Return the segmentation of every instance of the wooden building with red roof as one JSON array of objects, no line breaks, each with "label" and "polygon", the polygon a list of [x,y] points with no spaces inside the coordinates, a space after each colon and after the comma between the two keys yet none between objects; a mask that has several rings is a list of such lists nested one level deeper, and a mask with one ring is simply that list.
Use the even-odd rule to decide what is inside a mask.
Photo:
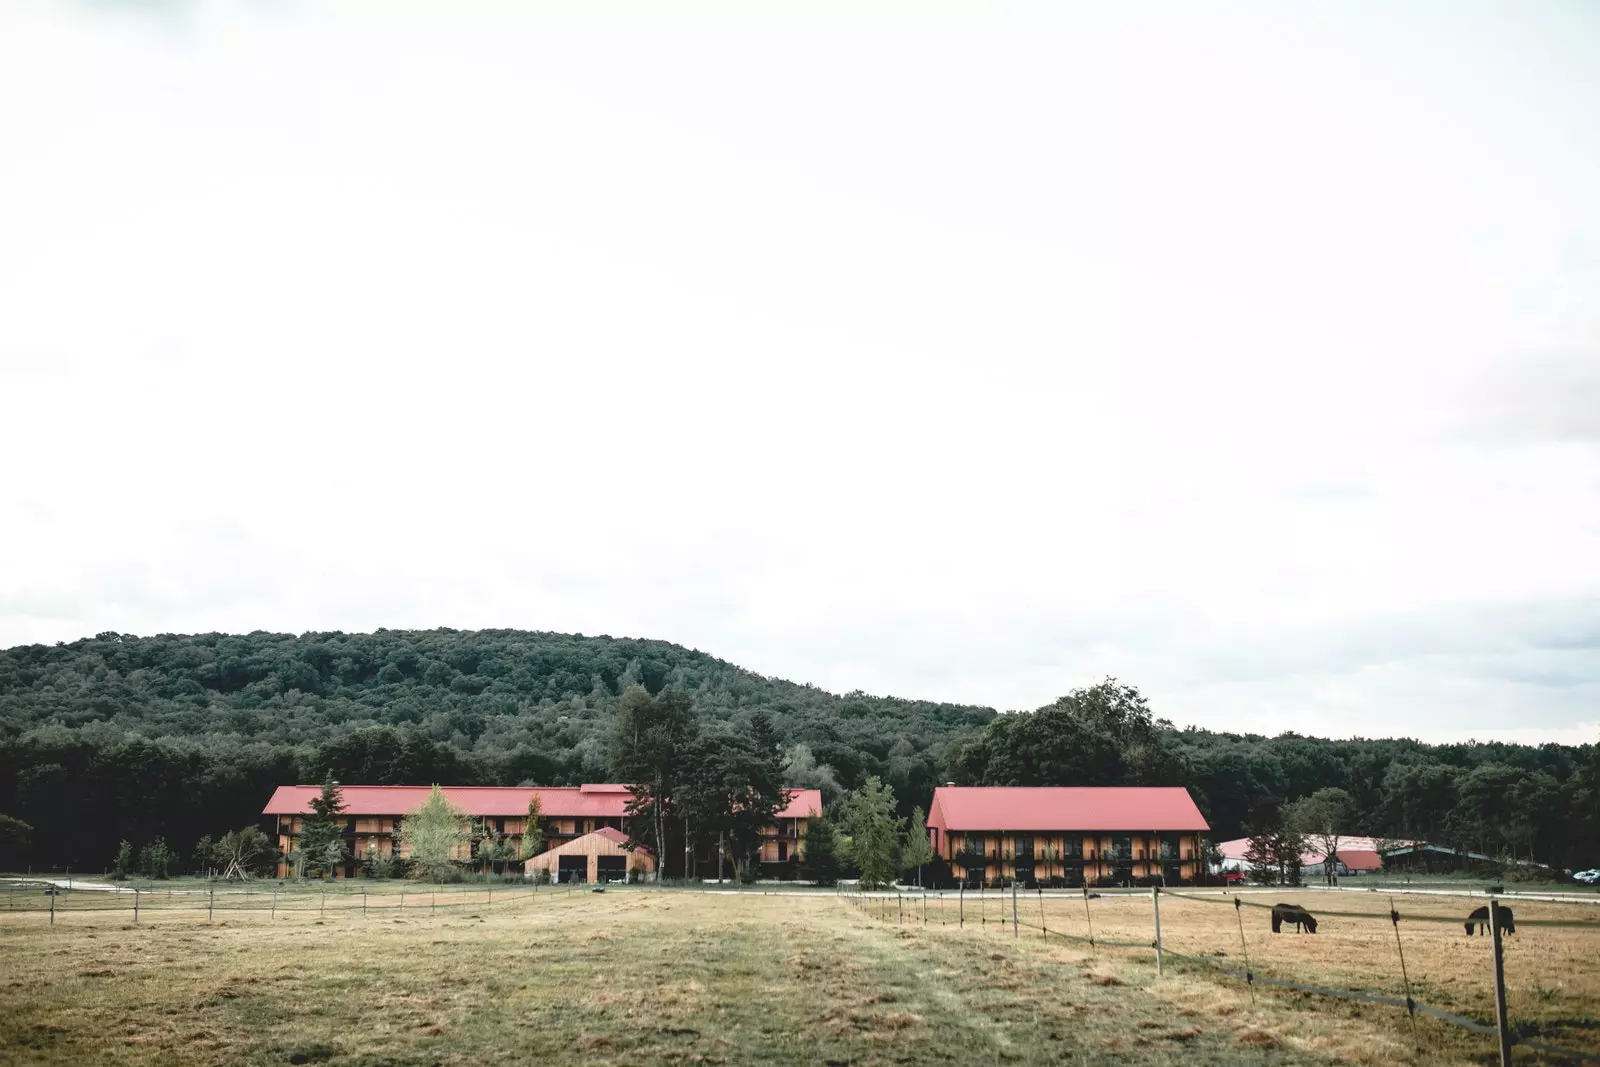
[{"label": "wooden building with red roof", "polygon": [[[572,787],[441,786],[448,800],[489,834],[503,837],[519,855],[531,798],[539,797],[547,852],[602,829],[622,832],[631,791],[625,784],[586,784]],[[345,842],[352,860],[337,876],[349,876],[364,859],[406,854],[395,833],[406,813],[417,809],[428,798],[431,786],[340,785],[346,823]],[[795,856],[805,836],[808,819],[822,810],[821,792],[814,789],[791,790],[789,802],[764,836],[760,854],[764,873],[775,877],[793,871]],[[262,813],[274,819],[280,853],[285,857],[297,847],[304,818],[311,813],[311,801],[321,794],[319,785],[278,786]],[[478,841],[463,842],[455,859],[466,863],[474,859]],[[286,859],[279,864],[280,878],[293,872]]]},{"label": "wooden building with red roof", "polygon": [[973,885],[1015,880],[1028,885],[1131,885],[1135,879],[1162,878],[1168,885],[1194,882],[1203,872],[1202,837],[1210,828],[1184,787],[945,787],[936,787],[926,822],[935,854],[950,865],[955,878]]}]

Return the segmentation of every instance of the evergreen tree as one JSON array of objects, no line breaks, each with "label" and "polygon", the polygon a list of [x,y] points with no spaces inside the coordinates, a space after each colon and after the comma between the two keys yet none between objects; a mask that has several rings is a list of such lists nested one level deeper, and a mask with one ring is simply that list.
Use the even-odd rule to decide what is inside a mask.
[{"label": "evergreen tree", "polygon": [[811,879],[821,886],[831,886],[837,883],[841,869],[839,842],[833,821],[828,817],[813,812],[808,820],[808,826],[802,849],[803,862]]},{"label": "evergreen tree", "polygon": [[[627,810],[632,825],[643,821],[647,829],[643,839],[650,847],[664,875],[666,866],[667,820],[674,815],[673,802],[683,758],[699,733],[699,723],[692,701],[684,691],[671,685],[653,697],[643,686],[631,686],[619,698],[611,755],[613,769],[620,779],[630,785],[632,795]],[[637,842],[638,834],[629,834]]]},{"label": "evergreen tree", "polygon": [[321,869],[331,876],[345,856],[343,814],[345,806],[337,784],[329,774],[324,780],[319,796],[311,800],[312,814],[303,817],[299,839],[298,877],[303,877],[311,869]]}]

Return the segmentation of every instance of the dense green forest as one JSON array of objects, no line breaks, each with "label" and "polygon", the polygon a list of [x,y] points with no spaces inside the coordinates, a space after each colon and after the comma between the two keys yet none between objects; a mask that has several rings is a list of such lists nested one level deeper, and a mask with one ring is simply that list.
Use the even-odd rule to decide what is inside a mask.
[{"label": "dense green forest", "polygon": [[1405,740],[1323,740],[1287,734],[1272,738],[1172,728],[1133,688],[1110,682],[1082,689],[1035,713],[999,715],[992,709],[821,690],[760,675],[667,642],[502,630],[443,630],[138,637],[109,633],[67,644],[23,646],[0,652],[0,812],[33,826],[27,860],[38,866],[100,867],[109,863],[120,842],[164,838],[179,849],[254,821],[274,785],[333,777],[347,783],[573,784],[612,778],[611,730],[620,694],[636,682],[654,694],[672,685],[687,694],[708,730],[741,728],[764,710],[786,752],[790,784],[819,786],[829,799],[876,776],[891,785],[903,814],[924,805],[941,781],[983,784],[1186,784],[1193,789],[1219,840],[1237,835],[1250,805],[1264,795],[1290,801],[1329,785],[1347,789],[1360,807],[1359,833],[1417,837],[1571,866],[1600,862],[1600,746],[1427,745]]}]

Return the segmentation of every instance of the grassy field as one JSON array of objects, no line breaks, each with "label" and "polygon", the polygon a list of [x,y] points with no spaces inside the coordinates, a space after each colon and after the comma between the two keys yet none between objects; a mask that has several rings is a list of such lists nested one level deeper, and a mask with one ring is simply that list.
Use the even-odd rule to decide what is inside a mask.
[{"label": "grassy field", "polygon": [[[229,899],[207,924],[200,894],[145,899],[137,926],[124,899],[71,900],[52,928],[41,910],[0,911],[0,1063],[249,1064],[703,1063],[946,1064],[967,1062],[1183,1064],[1480,1063],[1490,1060],[1491,1041],[1426,1020],[1419,1022],[1420,1053],[1401,1011],[1263,991],[1253,1002],[1241,984],[1180,963],[1156,980],[1148,951],[1106,950],[1042,935],[1038,899],[1015,937],[999,899],[968,900],[962,927],[954,900],[932,901],[924,924],[921,900],[871,902],[860,908],[834,896],[717,894],[620,888],[603,894],[449,889],[436,899],[423,887],[373,886],[363,915],[357,893],[284,892],[273,918],[269,893]],[[1596,966],[1596,929],[1524,929],[1511,946],[1512,1015],[1538,1019],[1552,1039],[1600,1048],[1593,1016],[1600,1008]],[[1327,918],[1318,937],[1269,934],[1265,911],[1243,912],[1254,967],[1352,988],[1398,987],[1397,955],[1388,923]],[[1486,983],[1487,939],[1467,940],[1460,927],[1401,921],[1416,995],[1473,1015]],[[1231,905],[1163,899],[1163,940],[1181,951],[1237,964],[1239,930]],[[1090,901],[1096,937],[1149,941],[1150,899],[1144,896]],[[1044,925],[1080,937],[1087,929],[1081,898],[1044,902]],[[1456,911],[1429,898],[1427,912]]]}]

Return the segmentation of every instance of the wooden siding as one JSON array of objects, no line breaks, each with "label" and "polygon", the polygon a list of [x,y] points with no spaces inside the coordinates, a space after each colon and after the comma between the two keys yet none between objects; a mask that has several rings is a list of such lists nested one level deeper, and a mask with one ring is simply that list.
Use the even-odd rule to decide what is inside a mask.
[{"label": "wooden siding", "polygon": [[[1163,876],[1174,865],[1181,880],[1192,881],[1200,874],[1200,842],[1198,834],[1149,832],[1138,834],[997,831],[949,833],[941,843],[937,853],[951,865],[953,875],[967,881],[969,870],[960,863],[960,855],[967,850],[969,841],[975,845],[981,842],[983,856],[990,861],[983,869],[985,882],[1016,878],[1019,857],[1024,867],[1032,862],[1034,880],[1065,879],[1075,882],[1080,876],[1085,884],[1115,877],[1119,867],[1130,878]],[[1177,851],[1161,855],[1162,839],[1176,842]],[[1129,843],[1125,853],[1118,855],[1118,843],[1125,838]]]},{"label": "wooden siding", "polygon": [[528,874],[538,869],[555,873],[559,871],[561,857],[583,856],[587,858],[587,881],[592,884],[598,882],[598,858],[602,856],[626,856],[628,871],[641,868],[648,874],[655,870],[654,858],[640,850],[630,851],[606,835],[598,833],[590,833],[584,836],[552,848],[525,862],[524,869]]}]

